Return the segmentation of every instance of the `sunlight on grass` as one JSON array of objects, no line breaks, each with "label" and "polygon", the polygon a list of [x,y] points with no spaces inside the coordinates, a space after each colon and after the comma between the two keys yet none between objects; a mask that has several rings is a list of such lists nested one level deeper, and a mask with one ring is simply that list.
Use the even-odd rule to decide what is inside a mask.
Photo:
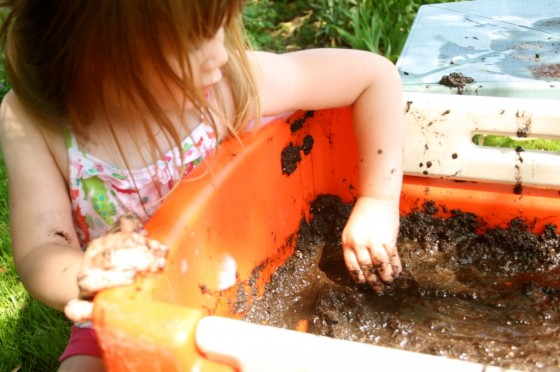
[{"label": "sunlight on grass", "polygon": [[258,50],[285,51],[317,47],[336,47],[368,50],[385,56],[394,62],[397,60],[419,7],[424,4],[459,1],[458,0],[317,0],[313,2],[280,0],[248,0],[244,14],[244,21],[254,48]]},{"label": "sunlight on grass", "polygon": [[42,304],[30,298],[23,286],[20,282],[12,259],[7,196],[7,179],[2,158],[0,152],[0,371],[11,371],[20,366],[19,371],[55,371],[58,366],[58,357],[66,346],[70,324],[61,313]]},{"label": "sunlight on grass", "polygon": [[538,150],[555,152],[560,151],[560,140],[540,139],[533,139],[529,138],[525,139],[516,139],[507,136],[489,135],[481,136],[483,135],[476,135],[472,138],[474,143],[481,146],[487,146],[503,148],[521,148],[524,150]]}]

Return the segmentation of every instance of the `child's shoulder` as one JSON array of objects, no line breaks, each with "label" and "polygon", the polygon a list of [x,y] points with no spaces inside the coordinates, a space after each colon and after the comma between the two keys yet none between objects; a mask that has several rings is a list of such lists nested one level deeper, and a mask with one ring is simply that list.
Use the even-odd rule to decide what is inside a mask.
[{"label": "child's shoulder", "polygon": [[12,132],[24,133],[29,134],[35,133],[44,135],[52,130],[54,123],[50,122],[34,113],[31,109],[26,106],[13,90],[10,90],[4,97],[0,105],[0,136],[7,135]]},{"label": "child's shoulder", "polygon": [[37,116],[33,114],[31,110],[26,107],[13,90],[10,90],[4,97],[0,106],[0,134],[6,134],[12,131],[18,131],[25,127],[38,127],[41,121]]},{"label": "child's shoulder", "polygon": [[0,118],[1,122],[0,124],[4,124],[8,117],[19,111],[23,108],[21,102],[12,89],[4,97],[0,105]]},{"label": "child's shoulder", "polygon": [[9,91],[4,97],[0,106],[0,144],[6,145],[7,143],[11,142],[18,133],[26,133],[25,127],[32,126],[28,119],[30,116],[21,101],[13,91]]},{"label": "child's shoulder", "polygon": [[35,114],[23,104],[22,100],[12,90],[4,97],[0,106],[0,148],[4,154],[4,158],[24,158],[28,156],[27,152],[32,151],[35,157],[53,158],[61,169],[65,169],[65,149],[64,138],[61,130],[51,123]]}]

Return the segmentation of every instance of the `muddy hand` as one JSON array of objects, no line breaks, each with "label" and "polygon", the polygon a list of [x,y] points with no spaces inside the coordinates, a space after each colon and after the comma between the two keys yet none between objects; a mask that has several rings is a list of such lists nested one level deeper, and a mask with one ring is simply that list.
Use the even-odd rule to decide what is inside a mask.
[{"label": "muddy hand", "polygon": [[376,293],[381,293],[385,285],[392,282],[400,275],[402,268],[396,245],[399,221],[398,209],[389,204],[366,198],[360,198],[356,203],[342,235],[342,243],[345,262],[350,274],[355,282],[362,284],[367,283]]},{"label": "muddy hand", "polygon": [[65,307],[64,310],[65,316],[73,322],[86,322],[91,320],[93,311],[93,302],[85,300],[72,299]]},{"label": "muddy hand", "polygon": [[379,293],[383,292],[385,284],[392,283],[399,275],[401,271],[401,265],[399,255],[392,252],[396,248],[380,249],[374,249],[365,247],[344,248],[344,258],[350,274],[355,282],[362,284],[367,283],[375,292]]},{"label": "muddy hand", "polygon": [[167,247],[157,241],[148,238],[142,233],[124,230],[108,234],[92,241],[85,253],[82,268],[78,277],[78,282],[81,298],[89,298],[101,289],[133,283],[136,273],[157,272],[164,268],[167,251]]},{"label": "muddy hand", "polygon": [[92,241],[85,252],[81,269],[78,275],[79,299],[69,302],[65,309],[65,313],[71,320],[82,321],[91,316],[92,305],[88,305],[96,293],[103,289],[130,284],[134,282],[137,273],[159,272],[164,268],[168,251],[166,246],[155,240],[149,239],[140,219],[134,213],[127,213],[118,220],[114,229],[107,234]]}]

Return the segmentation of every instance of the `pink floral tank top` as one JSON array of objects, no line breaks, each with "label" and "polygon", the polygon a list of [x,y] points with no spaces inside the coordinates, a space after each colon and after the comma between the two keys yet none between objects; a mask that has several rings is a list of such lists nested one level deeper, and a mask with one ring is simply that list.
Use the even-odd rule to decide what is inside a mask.
[{"label": "pink floral tank top", "polygon": [[[111,228],[118,217],[126,211],[134,211],[145,222],[157,209],[161,202],[161,197],[168,193],[179,176],[180,168],[177,163],[181,158],[177,147],[171,150],[155,164],[148,167],[129,171],[117,167],[80,150],[75,137],[71,130],[66,130],[65,137],[69,158],[69,186],[74,224],[83,249],[90,241],[104,234]],[[202,122],[182,143],[181,151],[186,169],[184,175],[188,174],[203,159],[216,148],[217,140],[212,128]]]}]

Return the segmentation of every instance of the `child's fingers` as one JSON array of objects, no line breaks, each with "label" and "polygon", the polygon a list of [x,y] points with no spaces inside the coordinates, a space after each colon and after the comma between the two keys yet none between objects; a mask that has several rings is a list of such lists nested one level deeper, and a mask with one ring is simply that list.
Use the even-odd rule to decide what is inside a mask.
[{"label": "child's fingers", "polygon": [[382,245],[370,245],[367,251],[371,257],[369,258],[373,265],[375,272],[383,282],[387,283],[391,283],[394,279],[393,274],[393,268],[390,261],[389,257],[385,249]]},{"label": "child's fingers", "polygon": [[93,303],[89,301],[86,301],[75,299],[68,302],[64,309],[64,312],[67,318],[74,322],[83,322],[91,320],[92,315],[93,311]]},{"label": "child's fingers", "polygon": [[165,267],[166,263],[166,259],[169,252],[168,246],[156,240],[149,239],[148,244],[150,250],[154,256],[154,260],[153,271],[157,271],[161,270]]},{"label": "child's fingers", "polygon": [[350,275],[355,282],[363,285],[366,281],[363,271],[361,269],[353,249],[347,247],[343,247],[343,255],[346,266]]},{"label": "child's fingers", "polygon": [[367,284],[377,293],[379,294],[383,292],[383,283],[376,268],[371,265],[367,265],[363,267],[363,269],[366,279]]},{"label": "child's fingers", "polygon": [[157,240],[151,239],[147,239],[146,243],[152,251],[156,254],[161,254],[165,255],[167,254],[169,250],[167,246],[167,245],[164,244]]},{"label": "child's fingers", "polygon": [[392,265],[388,262],[383,262],[381,263],[375,267],[377,275],[378,275],[381,280],[385,283],[390,283],[394,281],[393,270]]},{"label": "child's fingers", "polygon": [[121,271],[133,270],[137,272],[156,272],[162,269],[165,265],[166,260],[165,258],[165,254],[159,251],[155,251],[145,246],[137,246],[132,248],[113,251],[110,255],[111,259],[110,265],[110,269]]},{"label": "child's fingers", "polygon": [[385,253],[388,258],[388,262],[391,266],[391,279],[387,282],[391,282],[395,279],[399,277],[402,271],[402,265],[401,260],[399,255],[396,240],[395,242],[389,243],[384,245]]},{"label": "child's fingers", "polygon": [[94,294],[103,289],[124,285],[133,284],[136,273],[133,271],[109,271],[101,269],[90,269],[83,273],[82,273],[78,279],[78,284],[80,291],[81,298],[88,298],[93,297]]},{"label": "child's fingers", "polygon": [[353,251],[359,268],[365,280],[370,286],[375,287],[378,281],[377,275],[378,275],[375,268],[375,264],[368,249],[361,246],[357,245],[351,248]]},{"label": "child's fingers", "polygon": [[377,252],[373,255],[369,249],[364,247],[358,248],[344,247],[344,257],[346,265],[351,276],[356,283],[362,284],[367,283],[375,292],[380,293],[383,291],[383,282],[391,282],[393,279],[392,266],[388,261],[386,254],[384,263],[376,256],[383,256],[384,251],[381,253]]},{"label": "child's fingers", "polygon": [[392,268],[392,272],[393,278],[396,278],[401,274],[402,270],[402,264],[396,246],[395,246],[392,251],[389,255],[390,261]]},{"label": "child's fingers", "polygon": [[397,251],[396,246],[387,245],[385,246],[380,246],[364,248],[356,248],[345,246],[343,250],[345,262],[352,279],[357,283],[362,284],[367,283],[376,293],[381,293],[384,288],[384,283],[390,283],[401,274],[402,268],[400,258]]}]

